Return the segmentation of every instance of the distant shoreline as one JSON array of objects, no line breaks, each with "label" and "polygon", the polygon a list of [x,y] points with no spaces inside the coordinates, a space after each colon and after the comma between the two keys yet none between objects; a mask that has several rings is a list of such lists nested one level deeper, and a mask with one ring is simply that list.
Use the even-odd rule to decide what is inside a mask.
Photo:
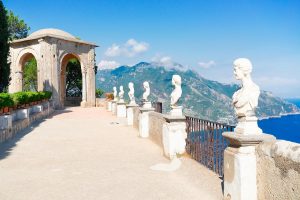
[{"label": "distant shoreline", "polygon": [[300,115],[300,112],[296,112],[292,113],[286,113],[278,115],[271,116],[265,117],[258,117],[258,120],[263,120],[275,118],[280,118],[284,116],[293,115]]}]

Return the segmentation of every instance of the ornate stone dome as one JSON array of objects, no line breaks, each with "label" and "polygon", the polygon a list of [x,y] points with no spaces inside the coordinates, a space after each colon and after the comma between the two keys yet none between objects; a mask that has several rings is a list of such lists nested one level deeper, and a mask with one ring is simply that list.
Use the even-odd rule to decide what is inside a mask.
[{"label": "ornate stone dome", "polygon": [[30,38],[35,38],[41,36],[50,35],[55,36],[68,38],[73,39],[77,39],[74,36],[69,33],[66,32],[58,29],[49,28],[47,29],[41,29],[37,31],[34,32],[27,37]]}]

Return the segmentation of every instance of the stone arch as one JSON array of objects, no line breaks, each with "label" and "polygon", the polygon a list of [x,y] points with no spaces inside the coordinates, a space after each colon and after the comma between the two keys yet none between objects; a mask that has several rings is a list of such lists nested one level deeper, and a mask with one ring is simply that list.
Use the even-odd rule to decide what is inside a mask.
[{"label": "stone arch", "polygon": [[[37,63],[37,77],[39,80],[39,73],[38,75],[40,65],[38,55],[34,49],[30,48],[24,48],[26,49],[22,49],[19,53],[16,60],[14,61],[16,62],[15,65],[16,67],[14,71],[14,77],[12,77],[14,81],[15,87],[18,88],[18,91],[23,91],[24,83],[24,66],[27,61],[31,58],[33,57],[36,59]],[[40,88],[38,85],[38,90],[40,90]]]},{"label": "stone arch", "polygon": [[[60,101],[63,107],[65,106],[67,98],[66,95],[66,68],[69,61],[69,60],[74,58],[78,60],[80,64],[81,70],[81,74],[83,77],[83,71],[82,62],[80,56],[77,54],[75,53],[65,52],[60,56],[59,60],[60,76]],[[76,98],[75,98],[72,100],[69,99],[69,101],[73,101],[74,104],[74,101],[76,106],[77,102],[78,101],[79,101],[79,105],[82,100],[82,96],[80,99]]]}]

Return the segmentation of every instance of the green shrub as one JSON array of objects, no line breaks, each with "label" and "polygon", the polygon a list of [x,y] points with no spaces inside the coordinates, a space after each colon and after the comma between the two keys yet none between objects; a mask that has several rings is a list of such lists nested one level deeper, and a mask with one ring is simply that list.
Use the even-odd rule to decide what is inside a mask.
[{"label": "green shrub", "polygon": [[0,108],[8,107],[12,107],[14,104],[14,103],[10,94],[6,93],[0,93]]},{"label": "green shrub", "polygon": [[26,93],[24,92],[17,92],[13,94],[12,93],[12,98],[15,106],[17,106],[25,104],[28,102],[28,97]]},{"label": "green shrub", "polygon": [[97,87],[95,94],[96,92],[96,97],[99,98],[104,94],[104,91],[98,88]]},{"label": "green shrub", "polygon": [[50,99],[52,95],[52,92],[48,91],[44,91],[46,99]]}]

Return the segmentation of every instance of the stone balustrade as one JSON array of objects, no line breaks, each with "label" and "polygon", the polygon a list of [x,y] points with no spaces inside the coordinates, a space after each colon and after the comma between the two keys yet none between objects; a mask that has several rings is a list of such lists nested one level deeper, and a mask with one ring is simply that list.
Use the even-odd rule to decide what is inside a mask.
[{"label": "stone balustrade", "polygon": [[0,116],[0,143],[1,143],[12,138],[21,130],[27,127],[35,121],[41,119],[42,119],[48,116],[54,111],[52,107],[49,102],[43,102],[42,104],[30,106],[29,108],[20,109],[13,111],[10,115],[6,115]]},{"label": "stone balustrade", "polygon": [[[226,163],[224,169],[227,176],[225,180],[227,187],[224,192],[227,192],[224,199],[280,199],[300,199],[300,144],[284,141],[277,140],[271,135],[264,134],[253,137],[253,136],[240,137],[239,135],[232,135],[232,133],[225,133],[226,137],[230,139],[231,147],[227,151],[228,153],[231,149],[238,158],[233,157],[232,163],[229,162],[227,153]],[[165,140],[164,127],[173,127],[170,123],[170,118],[163,114],[151,110],[148,113],[147,127],[148,131],[147,139],[148,138],[163,149],[165,156],[172,159],[174,155],[170,155],[166,147],[171,147],[172,139]],[[139,130],[141,125],[141,117],[143,110],[141,107],[136,106],[129,107],[131,113],[126,117],[131,117],[129,125]],[[233,185],[236,181],[240,181],[239,189],[230,191],[230,186],[237,188]],[[180,129],[184,129],[184,119],[178,121],[173,126],[178,130],[175,126],[181,124]],[[107,109],[108,111],[112,111],[111,105],[113,104],[109,103]],[[251,163],[248,158],[252,155],[254,156]],[[247,194],[254,190],[256,197],[251,194]],[[249,153],[249,149],[253,150],[253,154]],[[257,177],[255,179],[249,177],[249,175]],[[174,134],[173,133],[167,131],[167,134]],[[243,176],[247,175],[247,181]],[[244,188],[244,186],[250,186],[249,188]],[[235,162],[240,163],[237,166]],[[255,185],[251,189],[251,185]]]}]

